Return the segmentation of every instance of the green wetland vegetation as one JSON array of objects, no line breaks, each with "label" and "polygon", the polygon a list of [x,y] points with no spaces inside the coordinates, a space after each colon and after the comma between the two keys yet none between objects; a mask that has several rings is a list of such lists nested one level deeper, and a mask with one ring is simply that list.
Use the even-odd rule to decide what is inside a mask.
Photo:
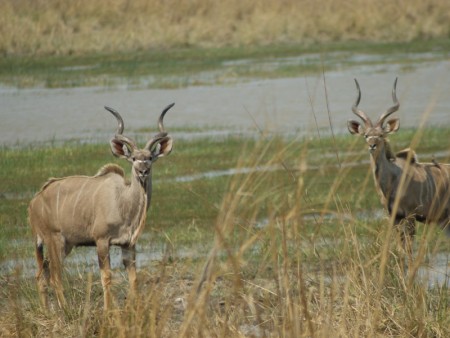
[{"label": "green wetland vegetation", "polygon": [[[433,287],[427,277],[419,278],[420,267],[435,255],[448,249],[448,240],[438,228],[419,224],[415,247],[417,254],[411,276],[403,276],[402,252],[398,250],[395,233],[387,226],[389,222],[375,191],[365,144],[361,138],[343,135],[335,138],[315,137],[293,138],[232,136],[219,139],[176,140],[173,154],[157,162],[153,169],[154,192],[145,230],[138,242],[138,255],[151,257],[139,266],[140,298],[131,304],[126,298],[128,284],[125,271],[119,266],[114,269],[112,290],[117,302],[110,312],[103,314],[101,282],[96,263],[86,270],[86,262],[81,261],[66,265],[64,276],[65,291],[70,307],[62,313],[55,305],[48,313],[40,308],[34,277],[35,270],[32,238],[26,215],[27,206],[33,195],[48,178],[80,174],[93,176],[101,166],[109,162],[120,164],[129,176],[130,167],[126,161],[113,159],[108,144],[84,144],[74,141],[63,144],[1,148],[0,261],[3,270],[0,279],[0,332],[2,336],[149,336],[326,336],[337,331],[342,336],[445,336],[449,334],[449,292],[445,284]],[[448,143],[450,128],[433,128],[419,131],[411,129],[401,130],[390,139],[395,150],[414,144],[421,161],[450,162]],[[210,274],[199,295],[194,292],[210,252],[218,254],[211,265]],[[95,258],[95,249],[80,248],[71,254],[91,255]]]},{"label": "green wetland vegetation", "polygon": [[227,84],[248,79],[267,78],[294,77],[357,66],[372,66],[378,64],[399,63],[406,69],[419,66],[421,62],[447,60],[450,52],[450,39],[433,39],[404,42],[342,42],[311,44],[278,44],[267,46],[176,48],[169,50],[151,49],[144,51],[113,52],[115,53],[100,52],[83,55],[14,55],[0,58],[0,82],[6,85],[21,88],[43,87],[48,88],[91,86],[100,86],[104,88],[120,86],[126,86],[130,88],[176,88],[195,85]]}]

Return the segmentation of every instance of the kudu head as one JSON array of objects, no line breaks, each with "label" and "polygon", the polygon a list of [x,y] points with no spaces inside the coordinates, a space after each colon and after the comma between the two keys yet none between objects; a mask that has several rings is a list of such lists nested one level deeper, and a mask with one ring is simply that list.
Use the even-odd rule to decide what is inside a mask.
[{"label": "kudu head", "polygon": [[385,119],[398,110],[400,105],[396,96],[396,90],[397,78],[396,78],[393,86],[392,95],[394,105],[387,110],[379,117],[378,121],[374,125],[366,114],[358,108],[361,97],[361,90],[358,81],[355,79],[356,86],[358,91],[358,95],[355,103],[352,107],[353,113],[359,117],[363,122],[363,124],[354,120],[349,120],[347,124],[351,134],[356,134],[363,135],[369,146],[369,150],[371,154],[376,154],[377,152],[384,144],[386,136],[391,133],[396,132],[400,126],[398,118],[394,118],[387,121]]},{"label": "kudu head", "polygon": [[158,121],[159,133],[157,134],[147,142],[144,148],[140,149],[137,146],[135,141],[128,137],[123,135],[124,126],[123,119],[117,111],[109,107],[105,107],[105,109],[112,113],[116,117],[118,124],[117,130],[115,135],[110,142],[111,150],[114,156],[128,160],[132,165],[133,171],[132,169],[133,176],[139,179],[142,184],[144,183],[151,172],[151,165],[159,158],[168,155],[172,149],[173,141],[164,128],[163,119],[168,110],[174,106],[174,102],[163,109]]}]

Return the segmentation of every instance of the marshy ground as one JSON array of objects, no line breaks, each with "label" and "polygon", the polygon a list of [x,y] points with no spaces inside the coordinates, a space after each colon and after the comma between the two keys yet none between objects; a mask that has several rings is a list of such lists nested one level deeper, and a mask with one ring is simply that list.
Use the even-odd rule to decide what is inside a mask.
[{"label": "marshy ground", "polygon": [[[177,337],[449,337],[450,331],[448,239],[436,226],[418,224],[414,260],[405,276],[403,254],[376,193],[364,141],[347,133],[346,126],[356,94],[353,78],[358,78],[362,91],[361,108],[375,117],[392,104],[390,93],[394,79],[398,76],[401,130],[390,139],[395,150],[413,146],[422,162],[450,163],[449,1],[357,1],[351,4],[328,0],[320,6],[308,1],[213,2],[207,0],[172,2],[149,1],[69,2],[54,0],[46,2],[6,1],[0,3],[0,49],[0,117],[0,336],[9,337]],[[114,307],[104,314],[101,285],[94,248],[77,248],[67,259],[63,278],[69,308],[58,310],[54,296],[49,312],[40,307],[34,275],[33,243],[26,212],[30,199],[48,178],[80,174],[93,176],[104,163],[115,162],[129,174],[129,164],[111,157],[108,143],[116,127],[103,105],[119,109],[125,121],[125,133],[143,143],[156,131],[156,119],[163,106],[177,102],[164,121],[174,140],[174,153],[154,164],[154,193],[145,229],[138,242],[139,295],[132,303],[127,297],[128,283],[118,252],[112,249]],[[200,293],[195,291],[207,261],[211,265]]]},{"label": "marshy ground", "polygon": [[[447,330],[448,270],[446,260],[448,241],[437,227],[420,225],[416,243],[417,258],[411,277],[403,276],[402,253],[397,249],[395,235],[388,227],[388,218],[380,207],[373,185],[365,148],[357,138],[342,136],[318,139],[296,138],[228,136],[220,139],[206,138],[177,141],[175,153],[154,165],[154,196],[145,231],[139,240],[138,257],[140,296],[138,301],[128,305],[126,298],[127,282],[125,273],[118,262],[119,252],[112,250],[116,307],[106,317],[102,313],[102,293],[94,249],[78,248],[68,260],[65,269],[65,289],[71,308],[63,313],[54,308],[48,314],[40,309],[34,280],[33,245],[26,217],[26,208],[31,197],[48,176],[94,173],[104,163],[114,161],[128,170],[127,164],[111,158],[108,145],[71,142],[60,145],[27,146],[2,149],[1,252],[2,334],[36,336],[56,335],[115,336],[130,335],[157,336],[197,335],[218,336],[274,336],[290,333],[326,335],[337,328],[343,335],[401,335],[407,332],[433,334]],[[450,154],[442,139],[449,139],[450,129],[433,128],[424,130],[404,129],[392,142],[400,149],[420,137],[418,152],[424,160],[434,158],[441,162],[448,161]],[[199,298],[194,294],[204,264],[213,250],[216,254],[210,277]],[[378,325],[367,324],[375,319]],[[387,240],[389,250],[383,251]],[[339,145],[337,158],[334,148]]]}]

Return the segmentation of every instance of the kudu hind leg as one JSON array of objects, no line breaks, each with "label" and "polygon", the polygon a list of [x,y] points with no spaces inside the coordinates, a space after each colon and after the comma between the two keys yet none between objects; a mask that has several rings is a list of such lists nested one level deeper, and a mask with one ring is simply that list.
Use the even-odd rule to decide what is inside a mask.
[{"label": "kudu hind leg", "polygon": [[37,235],[36,241],[35,252],[37,263],[38,269],[36,275],[39,296],[41,305],[45,308],[48,308],[48,295],[49,273],[50,275],[49,268],[49,262],[45,259],[44,254],[44,244],[41,238]]}]

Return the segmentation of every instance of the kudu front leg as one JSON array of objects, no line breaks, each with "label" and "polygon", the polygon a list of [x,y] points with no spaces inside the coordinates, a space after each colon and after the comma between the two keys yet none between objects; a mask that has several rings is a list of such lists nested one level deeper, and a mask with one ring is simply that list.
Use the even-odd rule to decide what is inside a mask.
[{"label": "kudu front leg", "polygon": [[122,252],[122,261],[126,269],[128,274],[129,284],[129,299],[132,299],[136,295],[137,287],[136,261],[136,250],[135,245],[131,246],[121,246]]},{"label": "kudu front leg", "polygon": [[109,248],[110,246],[108,240],[100,241],[96,242],[97,248],[98,259],[101,276],[101,280],[103,289],[104,301],[104,310],[108,310],[110,308],[111,302],[110,286],[111,282],[111,276],[110,261]]},{"label": "kudu front leg", "polygon": [[[64,258],[64,241],[59,234],[52,235],[52,240],[49,242],[48,249],[49,266],[50,278],[50,282],[53,287],[55,291],[59,307],[62,309],[66,308],[67,303],[64,295],[64,291],[62,281],[62,268],[63,270],[62,262]],[[46,272],[44,269],[44,273]],[[44,267],[45,270],[45,264]]]}]

